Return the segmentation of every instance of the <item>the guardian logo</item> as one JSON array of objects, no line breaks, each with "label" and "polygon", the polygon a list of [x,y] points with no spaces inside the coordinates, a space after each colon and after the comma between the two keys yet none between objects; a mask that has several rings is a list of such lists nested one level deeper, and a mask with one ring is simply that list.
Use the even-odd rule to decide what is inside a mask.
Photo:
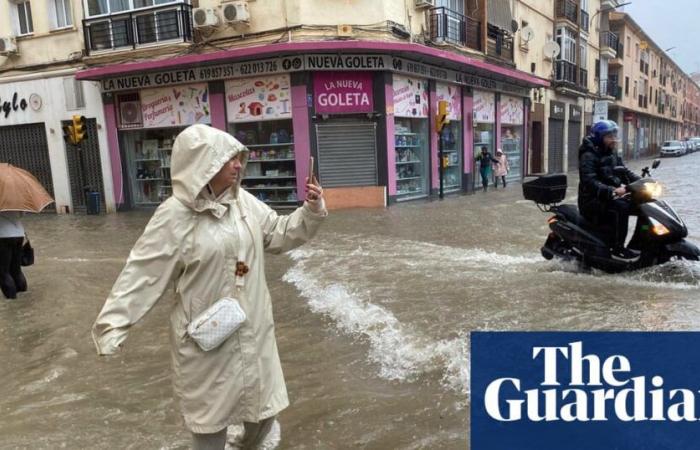
[{"label": "the guardian logo", "polygon": [[603,449],[630,450],[650,449],[683,450],[700,449],[700,414],[698,405],[700,390],[700,332],[473,332],[471,336],[471,357],[470,430],[471,450],[599,450]]},{"label": "the guardian logo", "polygon": [[[560,421],[570,422],[605,421],[610,419],[608,412],[612,409],[616,419],[623,421],[697,421],[696,408],[696,390],[681,388],[665,389],[662,375],[635,375],[630,360],[623,355],[613,355],[602,359],[594,354],[584,354],[583,344],[579,341],[570,343],[566,346],[536,346],[532,348],[532,358],[542,363],[542,380],[536,387],[526,388],[520,378],[504,377],[493,380],[485,390],[485,408],[490,418],[505,422],[526,419],[532,421]],[[566,377],[560,376],[564,364]]]}]

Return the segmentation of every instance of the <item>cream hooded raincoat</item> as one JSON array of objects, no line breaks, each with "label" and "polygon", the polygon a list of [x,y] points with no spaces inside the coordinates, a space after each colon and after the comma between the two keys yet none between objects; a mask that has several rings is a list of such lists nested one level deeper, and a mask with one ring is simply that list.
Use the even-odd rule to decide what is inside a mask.
[{"label": "cream hooded raincoat", "polygon": [[[289,404],[275,340],[271,300],[265,277],[263,252],[284,252],[300,245],[313,236],[327,213],[315,214],[306,204],[287,216],[280,216],[237,185],[217,199],[207,193],[206,185],[225,163],[240,152],[247,154],[247,149],[230,135],[204,125],[195,125],[184,130],[175,140],[172,159],[173,196],[160,205],[132,250],[125,265],[93,327],[93,337],[99,354],[111,354],[118,350],[127,336],[130,327],[144,316],[174,283],[176,301],[170,316],[170,334],[175,394],[179,397],[186,426],[194,433],[214,433],[232,424],[255,422],[276,415]],[[244,325],[218,348],[205,353],[185,333],[188,321],[225,295],[237,298],[248,318]],[[250,268],[246,275],[236,276],[236,261],[243,261]]]}]

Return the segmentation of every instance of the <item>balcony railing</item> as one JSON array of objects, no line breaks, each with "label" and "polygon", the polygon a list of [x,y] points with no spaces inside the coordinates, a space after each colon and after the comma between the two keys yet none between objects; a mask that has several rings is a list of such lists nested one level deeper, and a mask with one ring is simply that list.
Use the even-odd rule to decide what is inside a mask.
[{"label": "balcony railing", "polygon": [[562,60],[558,60],[555,64],[555,80],[559,82],[563,82],[568,83],[575,85],[577,77],[577,66],[573,63],[566,61]]},{"label": "balcony railing", "polygon": [[622,49],[621,44],[617,35],[610,31],[602,31],[600,37],[600,44],[602,48],[606,47],[610,48],[616,52],[616,55],[622,55]]},{"label": "balcony railing", "polygon": [[504,32],[497,27],[489,25],[488,30],[487,55],[496,57],[513,63],[514,56],[513,51],[513,37]]},{"label": "balcony railing", "polygon": [[451,10],[445,7],[437,7],[430,10],[430,36],[432,41],[437,42],[447,42],[468,47],[482,52],[480,22]]},{"label": "balcony railing", "polygon": [[87,19],[83,20],[84,39],[88,54],[96,51],[129,48],[136,48],[140,46],[161,42],[186,41],[192,41],[192,5],[183,3],[176,3],[135,10]]},{"label": "balcony railing", "polygon": [[571,0],[556,0],[556,11],[555,13],[557,18],[564,18],[575,24],[578,24],[578,7],[577,3]]},{"label": "balcony railing", "polygon": [[604,79],[599,81],[599,95],[604,96],[610,96],[615,98],[619,100],[622,98],[622,87],[617,85],[617,80],[613,79],[608,80]]},{"label": "balcony railing", "polygon": [[589,30],[589,14],[585,11],[581,10],[581,13],[580,20],[581,18],[580,25],[583,31],[588,32]]}]

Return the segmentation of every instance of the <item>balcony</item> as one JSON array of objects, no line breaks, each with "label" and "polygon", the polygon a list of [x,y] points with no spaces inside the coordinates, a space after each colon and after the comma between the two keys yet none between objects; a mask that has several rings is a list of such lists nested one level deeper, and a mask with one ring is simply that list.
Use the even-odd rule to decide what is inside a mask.
[{"label": "balcony", "polygon": [[430,39],[434,42],[448,42],[457,45],[465,46],[478,51],[483,51],[481,43],[481,22],[453,11],[445,7],[438,7],[430,9]]},{"label": "balcony", "polygon": [[505,61],[512,64],[514,59],[514,55],[513,51],[514,47],[513,42],[514,42],[513,37],[496,27],[489,24],[487,36],[487,48],[486,52],[487,56],[493,57],[499,60]]},{"label": "balcony", "polygon": [[560,18],[565,19],[569,21],[575,26],[579,24],[578,19],[578,6],[576,2],[571,0],[556,0],[555,14],[556,18]]},{"label": "balcony", "polygon": [[581,30],[584,32],[588,33],[589,29],[589,14],[585,11],[581,10],[580,18],[580,22]]},{"label": "balcony", "polygon": [[557,60],[555,63],[555,76],[554,83],[556,87],[574,89],[578,91],[587,91],[588,85],[588,71],[579,67],[575,64],[564,60]]},{"label": "balcony", "polygon": [[616,0],[602,0],[601,3],[601,9],[613,9],[618,7],[619,2]]},{"label": "balcony", "polygon": [[601,96],[605,96],[612,97],[618,100],[622,100],[622,87],[617,85],[617,81],[614,79],[606,80],[604,79],[599,81],[599,90],[598,94]]},{"label": "balcony", "polygon": [[86,49],[88,54],[98,51],[132,48],[132,49],[157,43],[187,42],[192,40],[192,5],[183,3],[178,3],[146,8],[86,19],[83,20],[83,30]]},{"label": "balcony", "polygon": [[615,59],[618,54],[618,48],[621,57],[623,53],[622,52],[621,45],[619,40],[618,35],[610,31],[603,31],[600,35],[600,52],[601,56],[610,59]]}]

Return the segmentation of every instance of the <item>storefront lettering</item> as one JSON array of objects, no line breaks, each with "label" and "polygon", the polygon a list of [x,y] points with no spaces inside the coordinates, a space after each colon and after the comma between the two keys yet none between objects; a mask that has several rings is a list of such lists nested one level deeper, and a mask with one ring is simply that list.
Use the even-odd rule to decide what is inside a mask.
[{"label": "storefront lettering", "polygon": [[323,93],[318,95],[318,101],[321,106],[370,106],[369,96],[365,93],[352,93],[348,92],[344,93],[332,93]]},{"label": "storefront lettering", "polygon": [[25,98],[19,99],[17,91],[13,94],[12,101],[4,101],[4,102],[0,99],[2,106],[2,110],[6,119],[12,111],[16,111],[20,108],[23,112],[27,108],[28,104]]},{"label": "storefront lettering", "polygon": [[354,70],[381,70],[385,68],[384,57],[376,55],[353,55],[347,56],[325,55],[307,55],[307,69],[310,70],[316,69],[325,70],[347,69]]},{"label": "storefront lettering", "polygon": [[179,71],[176,71],[156,74],[154,77],[155,85],[160,86],[160,85],[173,84],[183,83],[195,81],[197,80],[194,70],[183,70]]},{"label": "storefront lettering", "polygon": [[227,97],[229,102],[233,102],[245,97],[255,94],[255,89],[251,87],[240,92],[234,93],[236,94],[231,94]]}]

